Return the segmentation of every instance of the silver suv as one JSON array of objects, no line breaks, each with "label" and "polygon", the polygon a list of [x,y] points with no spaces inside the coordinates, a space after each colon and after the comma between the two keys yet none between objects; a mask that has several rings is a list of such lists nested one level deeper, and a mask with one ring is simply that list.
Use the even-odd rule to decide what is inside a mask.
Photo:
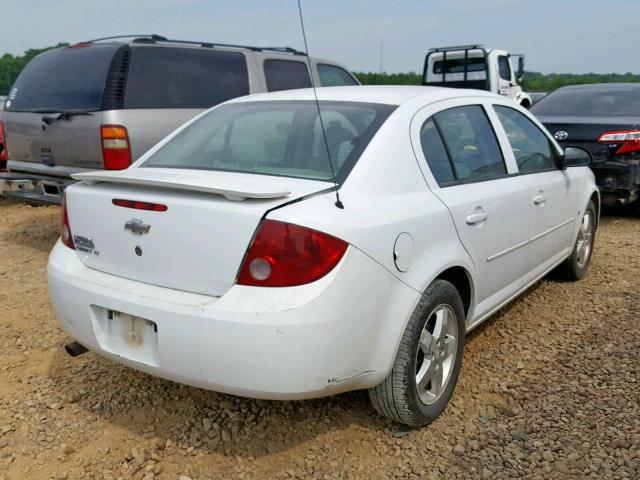
[{"label": "silver suv", "polygon": [[98,169],[117,170],[126,168],[152,146],[184,122],[208,108],[232,98],[262,92],[311,87],[311,76],[314,84],[324,86],[357,85],[358,81],[346,68],[334,62],[306,57],[305,53],[289,48],[267,48],[165,39],[157,35],[101,38],[45,52],[32,60],[20,74],[10,92],[5,105],[4,122],[9,173],[0,173],[0,182],[5,195],[35,203],[60,203],[63,189],[72,182],[70,174]]}]

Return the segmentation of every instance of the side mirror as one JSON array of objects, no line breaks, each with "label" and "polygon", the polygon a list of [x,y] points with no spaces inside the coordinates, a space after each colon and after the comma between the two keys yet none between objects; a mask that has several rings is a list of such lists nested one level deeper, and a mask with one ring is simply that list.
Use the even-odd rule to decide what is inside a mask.
[{"label": "side mirror", "polygon": [[572,167],[590,166],[593,162],[593,158],[591,152],[581,147],[573,146],[567,146],[564,150],[564,154],[561,158],[561,164],[563,168]]},{"label": "side mirror", "polygon": [[524,76],[524,56],[519,56],[518,59],[517,80],[520,84]]}]

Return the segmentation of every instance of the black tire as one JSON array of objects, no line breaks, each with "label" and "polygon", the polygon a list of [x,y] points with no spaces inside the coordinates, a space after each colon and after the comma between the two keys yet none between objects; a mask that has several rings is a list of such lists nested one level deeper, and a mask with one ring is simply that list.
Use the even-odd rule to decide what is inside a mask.
[{"label": "black tire", "polygon": [[[423,294],[406,327],[391,371],[384,381],[376,387],[369,389],[369,395],[374,408],[380,413],[393,421],[413,427],[427,425],[439,416],[445,408],[453,393],[459,376],[463,354],[465,338],[465,317],[463,304],[459,292],[451,283],[443,280],[435,280]],[[455,320],[457,327],[456,350],[449,376],[444,388],[433,404],[427,405],[419,398],[416,382],[420,338],[423,330],[436,308],[443,305],[448,306],[455,316]]]},{"label": "black tire", "polygon": [[556,271],[558,276],[567,280],[574,281],[579,280],[585,276],[589,268],[594,248],[597,223],[597,215],[594,203],[590,200],[587,205],[583,214],[581,221],[582,222],[585,216],[589,213],[591,218],[590,233],[590,246],[586,261],[581,261],[579,252],[582,233],[579,234],[571,254],[563,263],[559,265]]}]

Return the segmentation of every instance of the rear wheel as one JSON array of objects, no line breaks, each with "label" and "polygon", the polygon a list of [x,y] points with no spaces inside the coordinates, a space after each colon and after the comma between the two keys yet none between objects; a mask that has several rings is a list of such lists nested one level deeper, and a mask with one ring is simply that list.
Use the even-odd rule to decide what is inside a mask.
[{"label": "rear wheel", "polygon": [[373,405],[378,412],[394,421],[411,426],[421,426],[432,422],[444,409],[452,396],[460,371],[464,347],[465,331],[464,310],[461,298],[456,288],[449,282],[437,279],[425,292],[410,319],[404,333],[391,371],[382,384],[369,390],[369,395]]},{"label": "rear wheel", "polygon": [[597,216],[595,207],[592,201],[590,200],[583,214],[575,245],[571,254],[558,268],[558,273],[564,278],[575,281],[581,279],[587,273],[591,260],[595,237]]}]

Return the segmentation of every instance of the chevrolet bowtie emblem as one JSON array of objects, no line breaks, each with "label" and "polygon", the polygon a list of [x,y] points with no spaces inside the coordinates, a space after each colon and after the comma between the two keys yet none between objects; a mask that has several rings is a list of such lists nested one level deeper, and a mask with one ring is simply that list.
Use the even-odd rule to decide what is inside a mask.
[{"label": "chevrolet bowtie emblem", "polygon": [[125,222],[124,230],[130,230],[133,234],[140,235],[148,233],[152,225],[145,224],[140,220],[136,219]]}]

